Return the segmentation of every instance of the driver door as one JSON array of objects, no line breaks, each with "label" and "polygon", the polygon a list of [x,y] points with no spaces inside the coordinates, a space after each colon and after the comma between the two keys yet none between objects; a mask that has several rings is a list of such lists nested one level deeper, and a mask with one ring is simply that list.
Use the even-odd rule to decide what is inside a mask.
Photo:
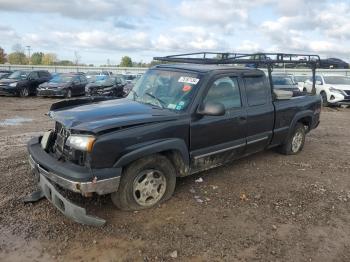
[{"label": "driver door", "polygon": [[205,93],[202,103],[211,102],[220,103],[224,105],[225,109],[225,115],[219,116],[197,115],[191,123],[190,133],[191,163],[191,172],[194,173],[213,167],[218,166],[237,158],[243,154],[246,146],[246,140],[245,133],[247,114],[245,109],[242,104],[241,93],[238,77],[228,75],[220,77],[213,81]]}]

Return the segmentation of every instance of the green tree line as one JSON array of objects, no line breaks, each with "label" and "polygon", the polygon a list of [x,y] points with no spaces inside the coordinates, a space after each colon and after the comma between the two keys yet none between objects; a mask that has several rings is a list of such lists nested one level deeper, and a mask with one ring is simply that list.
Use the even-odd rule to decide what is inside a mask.
[{"label": "green tree line", "polygon": [[[72,66],[76,65],[85,66],[85,64],[78,63],[78,59],[79,55],[75,51],[75,58],[76,56],[75,62],[68,60],[59,60],[56,54],[52,53],[34,52],[28,57],[25,53],[24,49],[19,45],[15,45],[13,48],[13,52],[6,54],[4,49],[0,47],[0,64],[9,63],[9,64],[32,65],[53,65]],[[152,60],[150,63],[138,62],[133,61],[130,56],[123,56],[119,64],[115,65],[100,65],[103,66],[130,67],[150,67],[160,63],[161,62]],[[89,66],[93,66],[93,64],[89,64]]]}]

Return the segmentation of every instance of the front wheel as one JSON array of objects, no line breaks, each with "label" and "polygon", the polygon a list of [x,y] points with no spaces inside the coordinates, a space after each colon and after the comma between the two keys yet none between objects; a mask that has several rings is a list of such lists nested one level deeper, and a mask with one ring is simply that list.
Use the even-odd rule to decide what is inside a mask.
[{"label": "front wheel", "polygon": [[305,138],[306,134],[304,125],[301,123],[297,123],[294,130],[292,134],[288,139],[285,144],[283,144],[280,148],[280,152],[287,155],[291,155],[299,153],[303,149],[305,141]]},{"label": "front wheel", "polygon": [[164,156],[156,154],[158,155],[153,155],[137,160],[128,166],[124,171],[122,175],[119,187],[117,192],[112,193],[111,197],[113,202],[119,209],[128,211],[139,210],[152,207],[160,203],[169,199],[172,195],[174,191],[176,183],[176,172],[174,167],[170,161]]},{"label": "front wheel", "polygon": [[22,97],[28,97],[29,95],[29,89],[26,87],[25,87],[21,89],[19,94],[21,98]]}]

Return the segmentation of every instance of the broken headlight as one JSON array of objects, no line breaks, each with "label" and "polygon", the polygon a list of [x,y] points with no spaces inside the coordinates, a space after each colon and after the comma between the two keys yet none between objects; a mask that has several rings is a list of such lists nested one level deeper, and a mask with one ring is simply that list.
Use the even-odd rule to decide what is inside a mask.
[{"label": "broken headlight", "polygon": [[88,152],[91,152],[92,148],[96,138],[94,136],[88,135],[70,135],[67,140],[66,145],[77,150]]}]

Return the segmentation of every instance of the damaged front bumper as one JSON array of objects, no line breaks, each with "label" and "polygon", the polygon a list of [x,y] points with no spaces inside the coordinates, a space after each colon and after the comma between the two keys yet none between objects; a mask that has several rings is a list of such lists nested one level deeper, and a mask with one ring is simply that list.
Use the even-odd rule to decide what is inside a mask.
[{"label": "damaged front bumper", "polygon": [[28,142],[29,162],[30,166],[38,181],[38,183],[42,192],[40,196],[45,196],[55,207],[65,215],[77,222],[89,225],[100,226],[104,224],[105,220],[95,217],[87,215],[85,209],[73,203],[60,194],[56,187],[56,185],[73,192],[86,196],[96,193],[100,195],[111,193],[117,191],[120,181],[121,169],[113,168],[100,170],[88,169],[84,167],[77,166],[71,163],[61,162],[56,159],[44,151],[40,145],[40,138],[35,138]]},{"label": "damaged front bumper", "polygon": [[85,209],[73,203],[64,197],[63,197],[52,183],[42,175],[39,173],[38,175],[40,191],[41,196],[45,196],[57,209],[67,217],[79,223],[87,225],[96,226],[103,226],[106,222],[104,219],[89,215],[87,215]]}]

